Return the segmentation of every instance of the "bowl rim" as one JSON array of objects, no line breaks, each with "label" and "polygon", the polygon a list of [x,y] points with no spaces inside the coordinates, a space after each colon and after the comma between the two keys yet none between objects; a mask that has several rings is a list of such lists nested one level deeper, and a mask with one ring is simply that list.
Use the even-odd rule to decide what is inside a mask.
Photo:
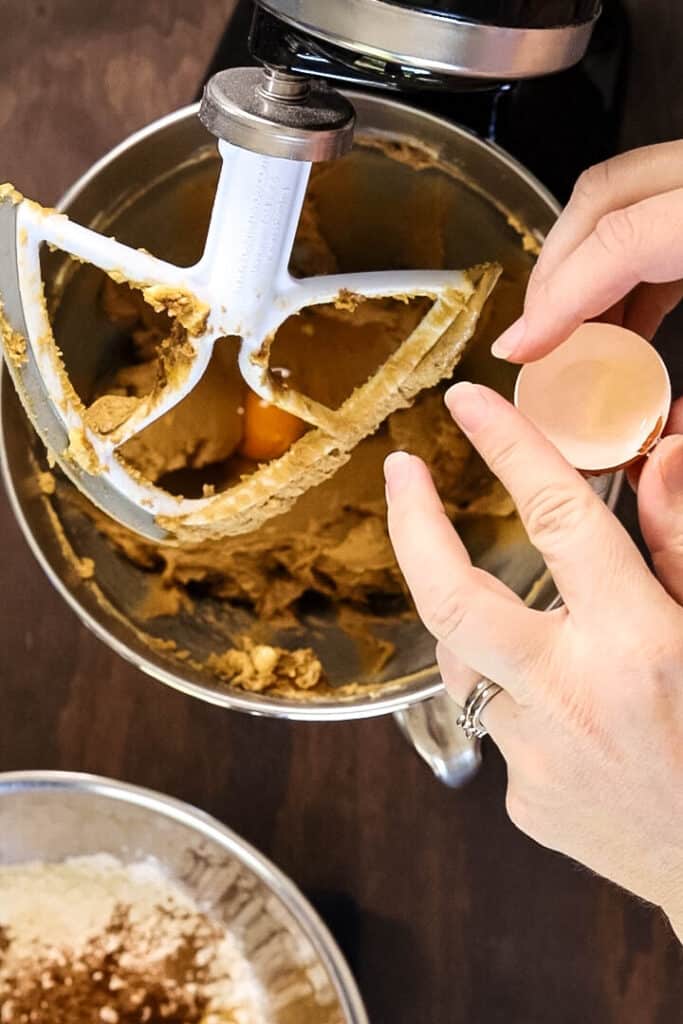
[{"label": "bowl rim", "polygon": [[295,883],[252,845],[216,818],[186,802],[148,788],[94,774],[56,770],[23,770],[0,773],[0,803],[5,796],[27,791],[34,792],[66,791],[84,793],[135,806],[184,825],[196,833],[215,842],[228,851],[253,872],[284,905],[301,927],[327,971],[348,1024],[370,1024],[358,987],[344,956],[331,933],[311,904]]},{"label": "bowl rim", "polygon": [[[213,705],[236,710],[258,717],[264,716],[299,721],[348,721],[397,713],[443,692],[445,688],[435,664],[413,673],[406,679],[407,685],[402,689],[398,679],[375,695],[316,702],[258,695],[258,701],[251,694],[209,687],[182,677],[171,669],[152,661],[115,636],[81,604],[77,596],[55,572],[38,542],[21,505],[10,469],[3,425],[2,391],[0,387],[0,471],[13,513],[34,556],[56,590],[88,629],[118,655],[148,676],[183,693]],[[524,182],[558,215],[561,208],[559,203],[534,175],[504,149],[461,125],[397,100],[359,90],[340,90],[352,100],[358,99],[366,106],[418,114],[422,122],[464,137],[480,149],[490,150],[502,164]],[[84,188],[118,157],[149,137],[167,127],[196,115],[200,104],[193,103],[167,114],[137,130],[97,160],[62,196],[56,207],[60,211],[73,202]],[[623,482],[617,474],[611,481],[606,502],[611,509],[616,503]],[[3,363],[0,373],[1,386],[7,372]],[[548,604],[548,610],[559,602],[556,595]]]}]

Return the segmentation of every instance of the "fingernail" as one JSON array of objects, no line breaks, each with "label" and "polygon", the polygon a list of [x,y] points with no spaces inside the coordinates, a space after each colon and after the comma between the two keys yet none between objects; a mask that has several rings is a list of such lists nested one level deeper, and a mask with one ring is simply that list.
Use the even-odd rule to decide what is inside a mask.
[{"label": "fingernail", "polygon": [[384,473],[386,485],[386,492],[387,500],[393,499],[405,489],[410,482],[412,465],[412,456],[404,451],[396,451],[387,456],[384,462]]},{"label": "fingernail", "polygon": [[669,492],[675,496],[680,497],[683,493],[683,437],[681,441],[666,452],[661,459],[660,468],[664,483]]},{"label": "fingernail", "polygon": [[469,382],[460,382],[450,387],[445,396],[446,403],[457,423],[466,431],[471,432],[477,429],[484,423],[489,411],[489,405],[486,393],[483,389]]},{"label": "fingernail", "polygon": [[526,328],[524,317],[520,317],[501,335],[493,345],[491,349],[492,354],[498,358],[505,359],[510,358],[519,347],[523,339]]}]

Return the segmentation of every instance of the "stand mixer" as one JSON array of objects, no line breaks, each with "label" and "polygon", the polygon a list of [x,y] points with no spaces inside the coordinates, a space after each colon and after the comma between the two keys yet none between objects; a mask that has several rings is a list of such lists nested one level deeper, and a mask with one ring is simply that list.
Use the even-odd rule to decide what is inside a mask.
[{"label": "stand mixer", "polygon": [[[616,147],[629,36],[627,19],[621,0],[587,3],[559,0],[469,0],[435,0],[431,2],[302,3],[265,2],[255,9],[252,0],[237,0],[204,78],[226,68],[267,61],[301,74],[316,75],[338,84],[396,97],[417,108],[454,122],[503,147],[540,179],[561,202],[566,200],[581,170],[612,155]],[[537,68],[523,67],[531,46],[537,47]],[[447,37],[449,52],[435,50]],[[573,45],[578,63],[570,63]],[[390,40],[399,53],[390,54]],[[577,59],[587,41],[584,58]],[[563,64],[561,46],[567,47]],[[436,68],[440,56],[445,66]]]},{"label": "stand mixer", "polygon": [[[500,246],[501,235],[496,234],[483,241],[476,217],[462,233],[463,216],[477,204],[479,187],[484,198],[491,197],[499,232],[514,235],[515,251],[522,252],[517,233],[508,226],[506,211],[512,211],[542,239],[557,213],[557,204],[531,176],[496,146],[492,146],[452,123],[458,119],[479,134],[504,143],[534,165],[532,151],[522,151],[521,132],[506,134],[515,125],[529,134],[532,124],[522,115],[546,96],[566,92],[577,99],[577,109],[556,124],[543,124],[540,149],[548,143],[547,160],[541,169],[546,182],[554,183],[558,194],[565,194],[562,185],[549,172],[558,171],[568,180],[586,164],[605,154],[591,145],[599,137],[601,147],[610,147],[613,111],[611,100],[616,51],[611,43],[606,48],[600,26],[614,27],[614,21],[600,19],[591,46],[600,45],[575,67],[540,78],[501,81],[499,77],[475,77],[471,67],[467,76],[455,67],[452,74],[409,74],[394,75],[394,68],[371,61],[356,42],[338,48],[312,33],[311,24],[298,27],[276,14],[273,2],[253,8],[249,0],[239,2],[207,76],[207,89],[200,113],[212,129],[238,133],[218,144],[237,164],[251,159],[278,162],[290,180],[303,173],[295,160],[253,152],[245,143],[254,144],[253,119],[239,95],[229,97],[233,84],[251,84],[251,96],[270,106],[259,115],[276,123],[269,126],[260,125],[258,137],[272,143],[284,135],[288,145],[302,146],[301,115],[313,109],[328,111],[327,127],[310,133],[306,145],[318,146],[318,155],[324,150],[329,158],[335,150],[341,152],[350,142],[351,103],[357,110],[360,143],[364,132],[379,140],[414,139],[443,156],[444,168],[462,176],[461,200],[453,206],[446,220],[439,222],[447,239],[455,242],[454,256],[444,263],[425,261],[422,266],[462,267],[498,255],[507,268],[513,255]],[[72,562],[65,556],[46,509],[48,499],[36,498],[34,454],[43,466],[43,457],[23,427],[23,416],[7,380],[3,405],[3,470],[16,513],[34,551],[53,582],[83,621],[114,649],[153,677],[199,698],[230,709],[297,720],[331,721],[393,713],[404,732],[433,771],[448,785],[459,785],[475,770],[479,760],[479,742],[466,739],[456,722],[458,710],[444,694],[432,658],[433,644],[417,622],[399,621],[396,636],[399,655],[381,681],[391,684],[380,692],[362,687],[354,698],[333,696],[319,701],[299,701],[266,694],[254,694],[224,685],[188,660],[176,662],[165,653],[170,639],[181,652],[189,648],[198,662],[204,662],[207,651],[214,651],[216,642],[224,646],[231,643],[231,609],[226,606],[226,637],[222,631],[218,640],[212,602],[199,596],[194,610],[179,620],[159,620],[159,627],[141,626],[146,635],[150,632],[159,645],[150,646],[132,617],[131,609],[145,573],[119,558],[90,522],[69,521],[66,531],[80,557],[92,558],[97,566],[97,583],[111,599],[111,612],[102,604],[96,586],[74,580]],[[183,244],[179,248],[169,240],[188,223],[193,207],[177,220],[171,204],[157,203],[155,218],[148,220],[149,182],[165,181],[169,167],[194,167],[195,154],[207,154],[213,167],[218,163],[193,107],[172,115],[139,133],[102,161],[68,196],[63,207],[83,224],[104,225],[104,232],[127,238],[134,245],[160,245],[159,252],[182,267],[163,264],[163,275],[168,274],[167,285],[156,290],[150,283],[147,298],[167,307],[172,299],[176,316],[191,346],[199,335],[191,332],[203,326],[204,309],[201,301],[192,302],[185,265],[198,258],[200,244],[185,261]],[[530,601],[539,609],[551,606],[556,594],[540,563],[527,561],[528,544],[520,537],[520,549],[512,555],[509,542],[503,551],[496,548],[489,570],[506,578],[509,585],[524,597],[534,592]],[[94,322],[83,315],[84,306],[96,299],[86,284],[84,292],[79,286],[71,290],[61,308],[68,313],[68,326],[63,319],[54,327],[68,362],[88,381],[96,358],[84,352],[83,335]],[[35,207],[14,205],[9,194],[0,217],[14,218],[20,208],[36,221],[35,238],[49,236],[52,245],[70,245],[86,260],[96,254],[103,264],[102,250],[87,249],[86,243],[103,244],[101,237],[67,221],[64,217],[40,212]],[[424,184],[419,171],[403,168],[415,183],[415,192],[394,191],[396,161],[382,155],[388,170],[378,170],[371,192],[363,175],[357,177],[357,193],[348,193],[363,202],[366,191],[376,199],[369,218],[375,232],[384,230],[385,205],[383,191],[388,194],[389,208],[393,211],[391,197],[401,197],[399,208],[406,197],[422,194]],[[485,288],[466,273],[430,271],[430,284],[442,302],[448,303],[448,288],[456,284],[454,302],[469,319],[477,315],[472,299],[485,300]],[[117,278],[121,269],[137,284],[164,277],[158,272],[161,262],[135,249],[114,248],[112,243],[106,243],[109,261],[105,266]],[[319,649],[327,669],[329,657],[333,683],[355,680],[367,681],[356,667],[349,665],[350,676],[337,674],[348,648],[338,645],[338,631],[324,629],[321,640],[319,626],[314,623],[315,637],[306,635],[304,641]],[[384,258],[373,263],[373,267],[409,267],[413,263],[414,235],[409,222],[400,229],[400,244],[394,245],[399,235],[388,222],[386,235],[395,242],[380,245]],[[335,98],[316,84],[307,89],[302,80],[309,66],[306,46],[315,50],[318,72],[337,81],[363,84],[364,94]],[[143,215],[142,222],[152,226],[147,239],[143,230],[129,232],[125,220],[110,219],[107,211],[125,207],[128,195],[137,196],[132,205]],[[5,234],[5,258],[0,260],[0,273],[11,276],[17,247],[29,240],[14,227]],[[137,517],[133,526],[156,537],[165,533],[150,510],[128,503]],[[363,218],[346,228],[343,214],[334,217],[339,231],[332,234],[333,244],[343,240],[345,231],[356,239],[368,237]],[[582,87],[596,69],[605,88],[605,104],[597,103],[593,86]],[[46,278],[49,299],[55,279],[51,270],[68,262],[58,253],[45,261],[52,268]],[[423,12],[428,19],[450,18],[455,32],[461,19],[441,5],[441,14]],[[587,126],[585,144],[578,148],[570,125],[576,121]],[[53,403],[29,409],[34,421],[47,410],[52,417],[62,412]],[[68,442],[68,434],[58,422],[61,430],[56,443],[48,445],[57,455]],[[451,339],[450,352],[456,356],[468,333],[461,321],[457,344]],[[273,209],[269,206],[267,215],[259,219],[267,239],[271,226]],[[319,278],[316,285],[323,297],[330,298],[329,279]],[[57,479],[58,499],[72,490],[67,480]],[[397,95],[407,97],[410,107],[386,99],[387,90]],[[83,474],[92,488],[109,474]],[[552,139],[568,135],[558,160]],[[449,121],[421,113],[425,109],[448,112]],[[71,267],[76,282],[88,276],[90,269]],[[345,174],[348,161],[332,164],[331,174]],[[400,5],[369,2],[366,7],[397,10]],[[232,198],[235,218],[241,216],[242,208],[237,192]],[[346,268],[354,272],[367,266],[365,260],[349,262]],[[619,487],[610,483],[605,496],[612,504]],[[323,428],[312,426],[307,435],[331,437]],[[253,56],[246,52],[248,28],[253,16],[251,39]],[[213,77],[233,65],[240,69],[236,75]],[[254,195],[255,180],[245,182],[244,195]],[[297,278],[295,286],[310,288],[312,278]],[[5,301],[5,320],[10,321],[12,305]],[[573,27],[574,5],[568,5],[573,10],[567,17],[567,27]],[[486,356],[496,373],[505,368]],[[229,233],[227,228],[215,238],[224,237],[229,250]],[[424,271],[410,275],[412,288]],[[61,286],[55,287],[54,296],[61,304]],[[223,115],[225,104],[230,109],[228,125]],[[363,150],[362,144],[348,160],[353,161]],[[257,372],[259,364],[247,365],[247,372]],[[590,34],[583,18],[582,39]],[[254,58],[260,65],[255,68],[244,67]],[[362,274],[361,286],[366,286],[370,275]],[[458,312],[454,306],[446,311],[449,317]],[[532,256],[525,254],[525,266],[530,265]],[[278,119],[264,117],[277,110]],[[56,504],[59,517],[66,506]],[[495,5],[498,16],[506,5]],[[414,67],[407,59],[400,68]],[[312,415],[321,416],[321,411],[312,407]],[[357,67],[362,67],[362,76],[356,79]],[[404,274],[405,270],[392,270],[392,275]],[[416,80],[429,87],[417,89]],[[88,364],[82,375],[80,361]],[[276,640],[288,647],[289,639]],[[8,297],[7,285],[3,282],[3,293]],[[395,261],[393,244],[400,255]],[[326,365],[334,368],[334,356]],[[197,241],[204,237],[200,226]],[[224,174],[226,189],[230,179]],[[273,101],[272,92],[281,96]],[[19,362],[23,353],[18,345]],[[367,167],[363,159],[358,166]]]},{"label": "stand mixer", "polygon": [[[317,79],[322,75],[402,89],[454,90],[501,96],[512,81],[558,72],[574,65],[585,54],[599,10],[598,0],[548,3],[488,3],[474,21],[472,3],[436,1],[430,8],[373,0],[321,4],[312,0],[258,0],[249,42],[260,67],[218,71],[207,82],[198,117],[217,138],[223,164],[203,255],[193,268],[180,268],[113,241],[27,201],[7,186],[0,196],[2,330],[8,366],[29,417],[48,448],[73,482],[102,510],[142,535],[155,540],[234,534],[251,529],[290,506],[303,490],[334,472],[361,438],[374,431],[388,414],[410,403],[418,391],[451,374],[497,276],[495,267],[474,272],[395,271],[293,279],[288,264],[312,163],[341,157],[352,144],[354,113],[350,101]],[[188,499],[171,494],[143,479],[118,456],[120,447],[184,398],[203,376],[219,338],[240,337],[239,368],[253,393],[312,428],[290,450],[223,494]],[[156,385],[145,399],[104,399],[87,411],[70,381],[54,340],[41,290],[40,247],[44,242],[139,289],[153,308],[167,311],[175,320]],[[367,298],[429,299],[431,307],[389,360],[336,411],[292,389],[270,369],[270,346],[280,324],[307,306],[330,303],[352,308]]]}]

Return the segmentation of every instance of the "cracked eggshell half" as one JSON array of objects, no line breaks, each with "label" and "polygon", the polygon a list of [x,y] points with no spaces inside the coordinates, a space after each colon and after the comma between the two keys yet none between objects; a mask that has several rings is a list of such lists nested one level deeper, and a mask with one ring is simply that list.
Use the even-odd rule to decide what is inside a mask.
[{"label": "cracked eggshell half", "polygon": [[665,364],[652,345],[632,331],[615,325],[591,322],[583,324],[559,347],[545,357],[523,366],[518,376],[515,389],[515,404],[559,450],[572,465],[586,475],[595,475],[624,468],[649,452],[660,439],[671,408],[671,384]]}]

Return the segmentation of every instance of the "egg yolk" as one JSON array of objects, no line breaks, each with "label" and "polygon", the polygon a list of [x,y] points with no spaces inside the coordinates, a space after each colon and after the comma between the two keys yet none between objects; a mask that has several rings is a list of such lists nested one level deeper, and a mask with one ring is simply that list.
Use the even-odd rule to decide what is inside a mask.
[{"label": "egg yolk", "polygon": [[267,461],[278,457],[285,453],[289,448],[304,432],[305,424],[295,416],[270,404],[251,391],[247,391],[244,404],[243,435],[239,450],[240,454],[254,461]]}]

